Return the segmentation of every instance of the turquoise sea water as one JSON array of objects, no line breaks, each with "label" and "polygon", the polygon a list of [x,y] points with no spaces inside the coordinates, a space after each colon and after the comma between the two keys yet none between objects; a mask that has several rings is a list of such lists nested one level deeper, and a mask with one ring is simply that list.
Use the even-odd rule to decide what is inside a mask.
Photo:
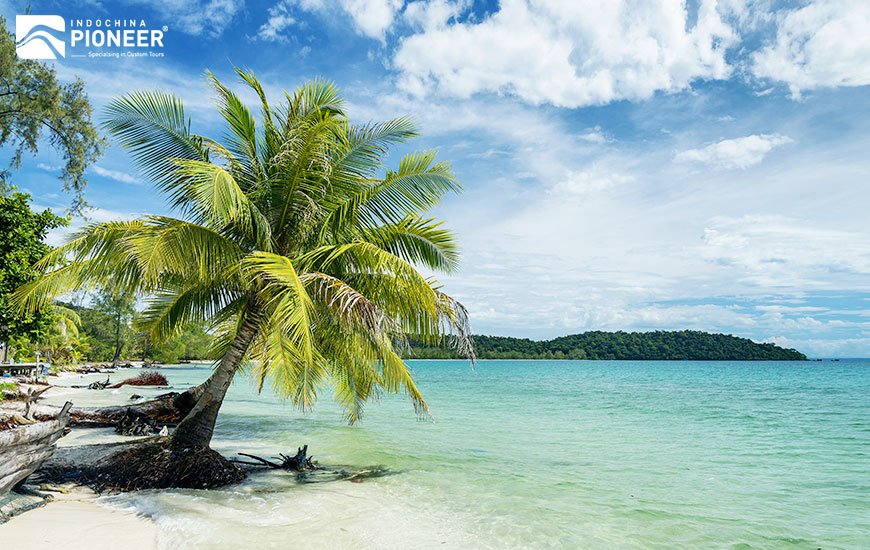
[{"label": "turquoise sea water", "polygon": [[[303,416],[267,395],[257,396],[246,379],[236,380],[218,423],[215,445],[223,452],[285,453],[304,443],[322,464],[384,465],[396,474],[363,482],[301,485],[282,472],[269,472],[227,490],[142,493],[110,498],[111,505],[132,506],[154,518],[162,528],[161,542],[167,547],[284,547],[291,543],[314,548],[406,547],[479,548],[870,548],[870,361],[803,362],[799,363],[516,361],[481,361],[475,370],[460,361],[413,361],[417,381],[431,406],[435,422],[418,422],[408,401],[390,396],[371,406],[361,425],[348,428],[327,394],[313,414]],[[209,371],[203,368],[165,369],[175,387],[203,380]]]}]

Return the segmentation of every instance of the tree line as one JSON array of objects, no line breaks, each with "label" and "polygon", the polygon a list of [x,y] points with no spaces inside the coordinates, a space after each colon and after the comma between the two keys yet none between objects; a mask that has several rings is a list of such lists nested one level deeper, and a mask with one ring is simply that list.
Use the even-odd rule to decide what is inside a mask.
[{"label": "tree line", "polygon": [[171,363],[179,361],[206,358],[214,340],[201,324],[191,323],[171,339],[157,343],[152,342],[146,330],[139,328],[142,314],[137,309],[135,296],[105,288],[89,292],[77,292],[66,301],[60,301],[32,313],[22,312],[11,307],[10,300],[15,289],[36,277],[33,265],[52,249],[44,240],[49,230],[67,225],[68,220],[47,210],[36,212],[31,207],[31,196],[13,189],[4,194],[0,191],[0,341],[9,347],[0,354],[0,359],[33,361],[37,353],[57,366],[67,366],[82,362],[115,362],[137,360]]},{"label": "tree line", "polygon": [[[615,332],[593,331],[540,341],[523,338],[479,335],[473,337],[476,356],[482,359],[547,359],[632,360],[738,360],[742,361],[769,360],[806,360],[806,355],[793,349],[783,348],[772,343],[757,343],[747,338],[697,331],[684,330],[679,331],[629,332],[619,331]],[[424,345],[419,342],[412,342],[409,351],[410,358],[427,359],[449,359],[460,358],[447,341],[442,345]]]}]

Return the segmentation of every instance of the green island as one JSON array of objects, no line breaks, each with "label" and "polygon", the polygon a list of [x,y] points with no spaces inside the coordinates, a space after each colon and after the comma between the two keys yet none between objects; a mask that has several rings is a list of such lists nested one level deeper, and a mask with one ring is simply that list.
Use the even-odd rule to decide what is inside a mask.
[{"label": "green island", "polygon": [[[473,337],[477,356],[481,359],[549,359],[602,360],[678,360],[787,361],[807,360],[807,356],[797,350],[784,348],[771,343],[757,343],[749,339],[730,335],[688,330],[676,331],[626,332],[591,331],[544,340],[499,336],[477,335]],[[416,342],[411,345],[409,357],[417,359],[460,359],[453,346],[426,346]]]}]

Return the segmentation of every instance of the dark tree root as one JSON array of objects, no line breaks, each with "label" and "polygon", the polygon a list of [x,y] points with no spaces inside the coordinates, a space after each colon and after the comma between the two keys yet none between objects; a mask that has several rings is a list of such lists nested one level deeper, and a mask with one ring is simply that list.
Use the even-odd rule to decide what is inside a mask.
[{"label": "dark tree root", "polygon": [[125,415],[118,423],[115,427],[115,432],[120,435],[133,436],[147,436],[159,434],[161,428],[157,422],[148,417],[134,411],[128,409]]},{"label": "dark tree root", "polygon": [[173,488],[214,488],[242,481],[246,476],[244,471],[210,448],[197,446],[191,447],[176,445],[171,441],[150,443],[121,451],[108,457],[98,465],[100,471],[95,480],[103,487],[126,491],[146,489]]},{"label": "dark tree root", "polygon": [[[209,489],[241,482],[250,474],[277,469],[283,470],[294,477],[296,482],[305,484],[344,481],[359,483],[372,478],[394,475],[400,472],[380,466],[357,467],[353,466],[321,466],[307,456],[307,446],[300,448],[295,456],[281,455],[281,462],[243,453],[238,453],[253,460],[247,461],[225,458],[211,448],[180,446],[167,438],[155,439],[134,443],[113,443],[60,449],[37,473],[38,482],[51,483],[73,482],[91,487],[97,491],[130,491],[147,489],[180,488]],[[293,468],[293,464],[302,464],[300,469]]]},{"label": "dark tree root", "polygon": [[112,490],[117,491],[131,491],[149,489],[180,488],[206,489],[219,487],[240,482],[246,478],[246,472],[209,447],[175,445],[171,440],[162,439],[127,446],[89,465],[60,468],[44,468],[40,473],[43,479],[50,481],[73,481],[89,486],[98,491]]}]

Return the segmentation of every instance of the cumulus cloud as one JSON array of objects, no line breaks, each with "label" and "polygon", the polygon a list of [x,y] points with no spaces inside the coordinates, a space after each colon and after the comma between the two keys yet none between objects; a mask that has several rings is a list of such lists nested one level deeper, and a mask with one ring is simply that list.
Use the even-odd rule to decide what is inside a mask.
[{"label": "cumulus cloud", "polygon": [[713,0],[703,0],[690,17],[681,0],[657,2],[627,0],[602,3],[585,1],[567,2],[552,0],[530,3],[524,0],[505,0],[498,11],[481,21],[448,22],[452,12],[440,1],[428,5],[435,15],[417,7],[412,17],[424,30],[402,40],[394,58],[395,67],[401,72],[400,85],[409,92],[422,96],[434,89],[457,97],[468,97],[479,92],[511,93],[533,104],[548,103],[565,108],[599,104],[622,99],[645,99],[659,91],[674,91],[687,88],[695,79],[725,79],[732,71],[725,59],[726,49],[735,42],[735,33],[724,21]]},{"label": "cumulus cloud", "polygon": [[799,96],[801,91],[825,87],[870,85],[870,4],[865,0],[829,0],[822,2],[814,2],[798,9],[787,11],[777,17],[776,37],[771,43],[752,55],[752,71],[755,76],[785,82],[794,96]]},{"label": "cumulus cloud", "polygon": [[767,337],[766,340],[787,348],[795,348],[811,357],[863,357],[870,348],[870,337],[828,339],[822,338],[797,338],[780,335]]},{"label": "cumulus cloud", "polygon": [[731,139],[725,139],[698,149],[691,149],[678,152],[673,159],[678,163],[701,163],[724,169],[748,168],[761,162],[770,151],[779,146],[794,142],[790,137],[775,134],[760,134]]},{"label": "cumulus cloud", "polygon": [[292,12],[297,8],[303,11],[332,17],[337,13],[349,16],[358,34],[384,42],[388,30],[393,24],[403,5],[403,0],[338,0],[334,1],[316,0],[282,0],[268,9],[268,19],[258,30],[258,37],[264,40],[281,42],[285,41],[284,31],[297,21]]},{"label": "cumulus cloud", "polygon": [[284,31],[296,23],[295,19],[291,14],[292,3],[287,1],[282,1],[268,9],[268,20],[260,26],[257,33],[258,38],[265,41],[282,42],[286,42],[287,38]]},{"label": "cumulus cloud", "polygon": [[369,37],[384,40],[387,29],[392,25],[397,13],[403,4],[403,0],[340,0],[341,6],[351,17],[358,31]]}]

